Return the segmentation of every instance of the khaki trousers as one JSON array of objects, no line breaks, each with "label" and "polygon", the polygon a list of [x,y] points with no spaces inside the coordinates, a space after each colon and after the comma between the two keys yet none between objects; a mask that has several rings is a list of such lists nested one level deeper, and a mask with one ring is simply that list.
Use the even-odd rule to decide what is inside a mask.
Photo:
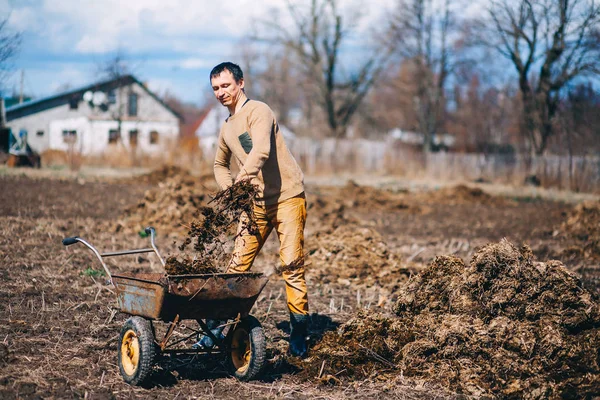
[{"label": "khaki trousers", "polygon": [[[280,259],[282,266],[282,276],[286,285],[287,304],[290,312],[304,315],[308,315],[308,305],[307,288],[305,279],[304,258],[304,231],[306,220],[306,201],[304,193],[274,205],[254,205],[254,212],[259,232],[256,236],[242,233],[244,221],[240,222],[232,259],[228,267],[229,272],[245,272],[250,269],[255,258],[273,229],[277,232],[280,243]],[[292,264],[292,268],[284,268]]]}]

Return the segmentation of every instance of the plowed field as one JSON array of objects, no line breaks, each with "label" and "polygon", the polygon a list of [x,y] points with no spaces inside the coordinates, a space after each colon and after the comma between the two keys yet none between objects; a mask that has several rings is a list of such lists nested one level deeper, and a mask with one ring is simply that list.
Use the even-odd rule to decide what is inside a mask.
[{"label": "plowed field", "polygon": [[[153,224],[158,231],[157,244],[164,257],[175,255],[196,208],[207,204],[216,189],[210,177],[195,177],[176,169],[165,169],[138,179],[77,179],[0,175],[0,399],[83,398],[372,398],[376,396],[409,399],[458,398],[488,396],[502,398],[591,397],[600,395],[598,357],[584,348],[599,338],[598,295],[600,284],[600,207],[598,201],[579,205],[540,198],[490,195],[495,191],[460,185],[434,190],[384,190],[349,182],[331,186],[307,185],[308,215],[305,246],[311,313],[310,341],[311,357],[302,361],[287,356],[288,321],[283,281],[273,272],[278,265],[278,242],[274,233],[255,262],[254,270],[273,274],[251,312],[265,327],[269,362],[261,380],[243,383],[229,376],[222,360],[215,356],[177,357],[159,360],[149,386],[133,388],[122,381],[117,364],[118,333],[127,316],[118,312],[112,287],[106,285],[99,262],[81,244],[66,248],[60,243],[64,237],[78,235],[104,251],[148,247],[148,239],[137,234],[146,225]],[[151,254],[107,259],[112,272],[162,272],[160,262]],[[561,373],[533,376],[543,370],[528,365],[551,342],[554,350],[546,356]],[[521,375],[490,367],[490,356],[495,364],[511,361]],[[522,278],[540,271],[559,271],[546,281],[544,272],[529,284]],[[523,283],[522,288],[496,279],[493,270]],[[560,358],[560,351],[573,343],[581,352]],[[537,321],[556,321],[538,335]],[[543,314],[556,303],[564,313]],[[531,304],[536,306],[536,317],[522,312]],[[577,324],[560,318],[566,315],[577,315]],[[448,338],[432,327],[447,326]],[[553,290],[578,293],[568,299]],[[422,321],[421,327],[408,326],[413,319]],[[487,343],[477,334],[489,331]],[[493,356],[486,346],[499,346]],[[555,334],[562,342],[543,336]],[[341,353],[336,343],[346,346]]]}]

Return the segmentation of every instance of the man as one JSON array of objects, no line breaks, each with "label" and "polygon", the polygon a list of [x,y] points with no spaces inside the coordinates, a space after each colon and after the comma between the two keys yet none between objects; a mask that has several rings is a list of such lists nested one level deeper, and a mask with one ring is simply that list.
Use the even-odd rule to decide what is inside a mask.
[{"label": "man", "polygon": [[211,85],[216,98],[223,106],[227,107],[230,114],[223,124],[219,135],[214,164],[215,178],[221,189],[225,189],[234,183],[230,168],[230,161],[233,156],[240,170],[235,181],[247,179],[258,186],[258,194],[255,200],[254,212],[259,233],[255,235],[248,234],[240,223],[231,262],[228,268],[228,272],[245,272],[249,270],[257,254],[273,229],[277,232],[280,242],[280,259],[282,266],[282,275],[285,281],[291,329],[289,350],[292,355],[305,357],[308,351],[306,341],[309,309],[304,271],[304,255],[303,251],[306,208],[302,171],[287,148],[273,112],[265,103],[248,99],[245,94],[243,73],[239,66],[230,62],[225,62],[214,67],[210,74]]}]

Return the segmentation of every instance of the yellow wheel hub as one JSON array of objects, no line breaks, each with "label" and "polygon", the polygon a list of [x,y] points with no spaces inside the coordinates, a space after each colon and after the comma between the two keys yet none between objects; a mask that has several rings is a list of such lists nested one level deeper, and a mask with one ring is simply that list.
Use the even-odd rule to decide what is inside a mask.
[{"label": "yellow wheel hub", "polygon": [[237,371],[237,372],[242,373],[246,371],[249,367],[250,361],[252,354],[251,346],[249,338],[249,333],[245,330],[247,329],[239,328],[233,333],[232,346],[231,351],[233,364]]},{"label": "yellow wheel hub", "polygon": [[139,362],[140,350],[139,342],[138,338],[136,334],[133,330],[128,330],[123,337],[121,345],[121,361],[123,368],[127,375],[134,375],[138,367]]}]

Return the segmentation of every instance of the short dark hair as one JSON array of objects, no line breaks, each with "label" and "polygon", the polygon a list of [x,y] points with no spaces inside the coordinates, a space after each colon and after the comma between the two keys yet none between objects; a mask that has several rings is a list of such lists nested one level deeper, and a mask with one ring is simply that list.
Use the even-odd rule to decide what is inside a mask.
[{"label": "short dark hair", "polygon": [[243,71],[238,65],[231,62],[224,62],[219,64],[212,69],[210,73],[210,79],[218,77],[225,69],[231,72],[236,82],[239,82],[243,77]]}]

